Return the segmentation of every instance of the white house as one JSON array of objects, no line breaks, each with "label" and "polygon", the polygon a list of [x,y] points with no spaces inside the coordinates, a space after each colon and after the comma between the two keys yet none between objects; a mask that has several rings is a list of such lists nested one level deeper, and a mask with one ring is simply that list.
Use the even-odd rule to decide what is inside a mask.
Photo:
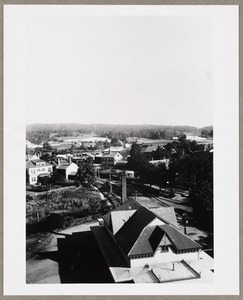
[{"label": "white house", "polygon": [[119,161],[123,159],[123,156],[118,152],[112,152],[108,154],[103,154],[101,158],[101,162],[102,168],[106,169],[114,166]]},{"label": "white house", "polygon": [[34,185],[37,184],[39,175],[40,176],[44,176],[45,175],[50,177],[53,171],[53,165],[44,161],[40,159],[36,156],[34,155],[30,160],[26,161],[26,174],[28,178],[28,181],[30,185]]},{"label": "white house", "polygon": [[68,159],[66,159],[58,158],[58,164],[56,168],[57,171],[59,175],[63,176],[66,180],[71,179],[76,175],[78,170],[78,166],[77,164],[72,162],[72,159],[70,155]]}]

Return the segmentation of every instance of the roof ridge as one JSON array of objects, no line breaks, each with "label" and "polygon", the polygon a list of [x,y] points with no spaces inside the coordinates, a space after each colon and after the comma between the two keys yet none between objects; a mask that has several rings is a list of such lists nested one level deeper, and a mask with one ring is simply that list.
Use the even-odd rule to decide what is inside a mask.
[{"label": "roof ridge", "polygon": [[[157,217],[150,211],[142,206],[141,207],[136,210],[136,211],[122,227],[118,232],[114,235],[118,243],[126,254],[127,255],[137,240],[139,236],[143,230],[149,223]],[[127,236],[127,229],[129,233],[129,236]],[[138,218],[140,219],[138,223]],[[146,213],[146,215],[142,214]]]}]

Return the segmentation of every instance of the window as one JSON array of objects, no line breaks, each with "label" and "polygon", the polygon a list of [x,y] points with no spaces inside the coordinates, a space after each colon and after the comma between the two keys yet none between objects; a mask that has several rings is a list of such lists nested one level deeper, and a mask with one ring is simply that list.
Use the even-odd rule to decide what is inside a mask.
[{"label": "window", "polygon": [[49,166],[48,171],[51,172],[51,167],[50,168]]},{"label": "window", "polygon": [[168,252],[168,246],[162,245],[164,246],[160,246],[160,252]]},{"label": "window", "polygon": [[45,171],[45,168],[42,168],[42,171]]}]

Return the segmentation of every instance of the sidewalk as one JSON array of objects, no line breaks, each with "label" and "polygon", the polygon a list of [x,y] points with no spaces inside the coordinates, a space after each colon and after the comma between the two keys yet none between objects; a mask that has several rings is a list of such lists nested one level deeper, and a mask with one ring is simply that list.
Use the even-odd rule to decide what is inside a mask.
[{"label": "sidewalk", "polygon": [[[185,196],[181,196],[181,193],[177,193],[175,192],[175,196],[176,197],[170,198],[168,196],[168,198],[163,195],[163,190],[166,190],[164,189],[161,190],[158,186],[154,185],[144,184],[144,186],[149,187],[152,189],[153,189],[160,192],[161,197],[165,198],[165,200],[175,203],[180,204],[184,204],[188,202],[190,200]],[[175,191],[177,190],[178,189],[174,188]]]}]

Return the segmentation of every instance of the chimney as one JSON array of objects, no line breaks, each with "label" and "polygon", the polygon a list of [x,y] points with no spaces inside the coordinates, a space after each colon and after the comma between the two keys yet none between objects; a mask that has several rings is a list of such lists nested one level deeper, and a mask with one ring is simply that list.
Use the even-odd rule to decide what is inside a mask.
[{"label": "chimney", "polygon": [[69,165],[71,165],[72,161],[72,157],[70,155],[69,157]]},{"label": "chimney", "polygon": [[121,181],[122,197],[122,204],[124,204],[124,203],[127,199],[127,191],[126,176],[124,171],[122,174]]},{"label": "chimney", "polygon": [[57,159],[58,163],[58,166],[61,166],[61,158],[59,158]]}]

